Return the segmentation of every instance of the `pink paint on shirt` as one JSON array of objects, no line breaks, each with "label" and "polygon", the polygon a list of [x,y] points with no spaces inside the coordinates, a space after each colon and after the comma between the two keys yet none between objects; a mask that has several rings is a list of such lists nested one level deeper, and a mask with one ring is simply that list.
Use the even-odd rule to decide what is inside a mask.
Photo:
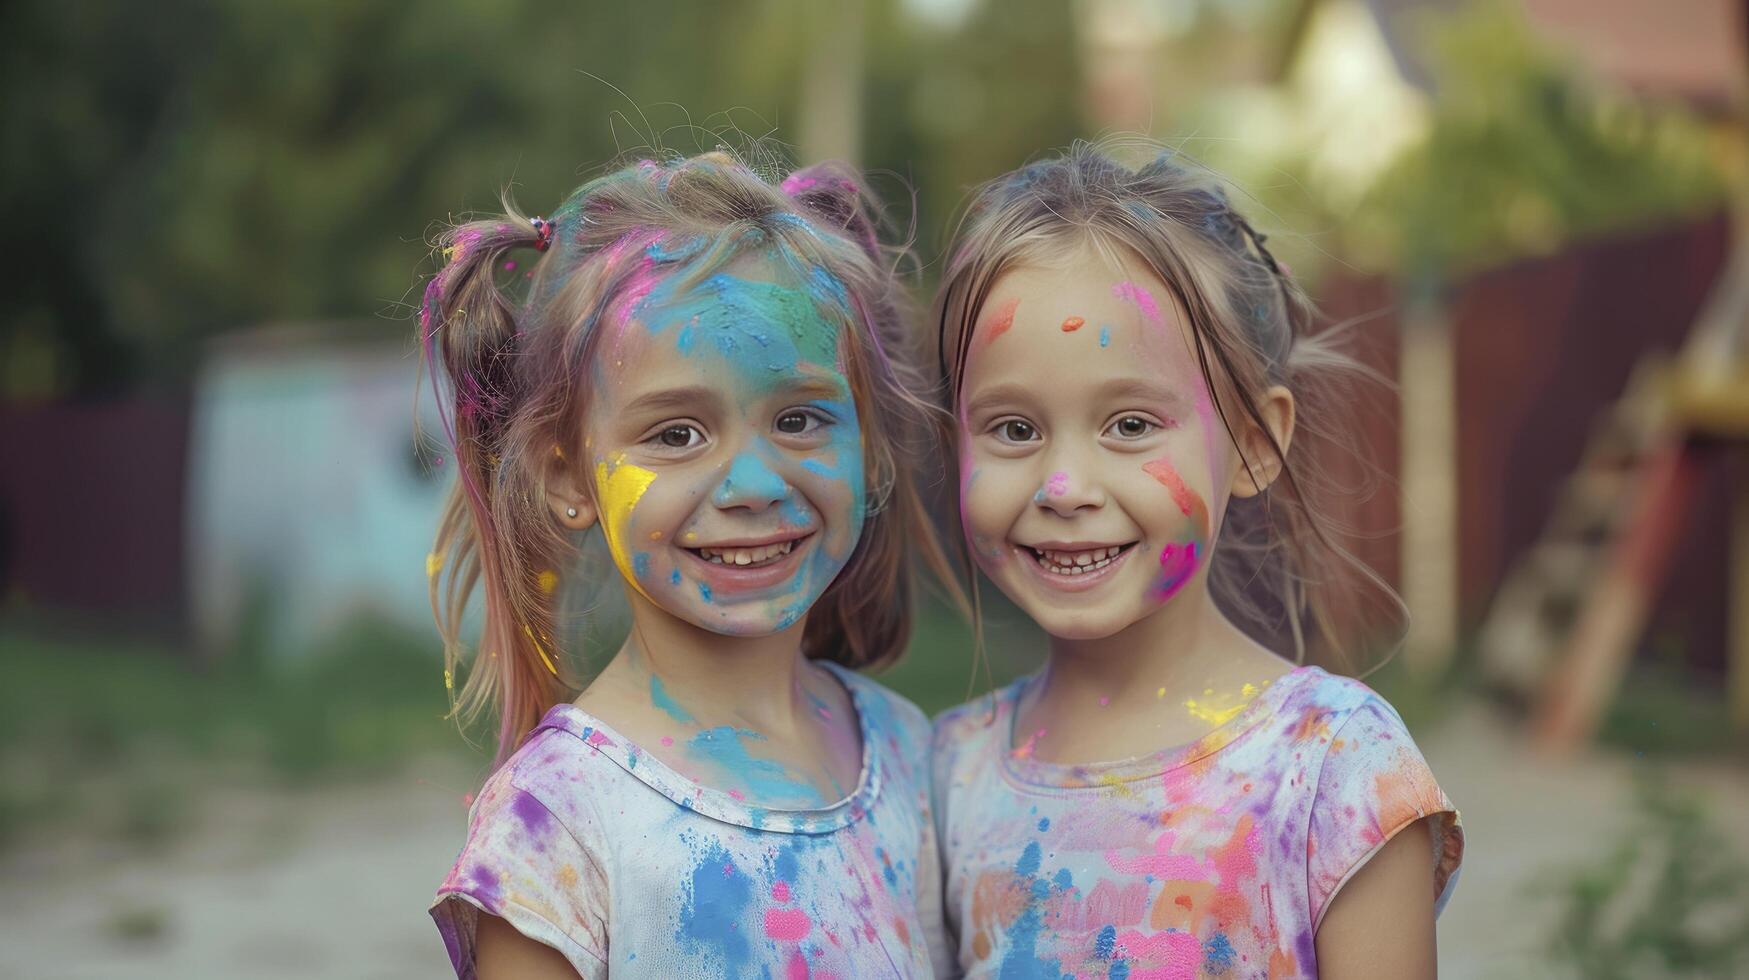
[{"label": "pink paint on shirt", "polygon": [[788,882],[780,880],[773,884],[771,895],[773,900],[782,903],[787,903],[790,899],[791,894]]},{"label": "pink paint on shirt", "polygon": [[768,938],[784,941],[799,941],[806,937],[811,929],[812,924],[807,914],[800,909],[788,908],[770,908],[765,911],[764,922],[764,931]]}]

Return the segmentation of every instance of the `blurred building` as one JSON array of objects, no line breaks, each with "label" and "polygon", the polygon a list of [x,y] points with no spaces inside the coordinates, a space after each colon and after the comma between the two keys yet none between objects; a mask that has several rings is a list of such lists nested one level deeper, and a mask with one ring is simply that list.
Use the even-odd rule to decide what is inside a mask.
[{"label": "blurred building", "polygon": [[[356,341],[342,328],[287,327],[233,335],[213,345],[196,385],[189,431],[187,514],[189,620],[204,648],[221,652],[253,614],[272,649],[295,652],[360,612],[371,612],[424,629],[431,621],[425,564],[444,499],[449,464],[441,449],[416,449],[414,426],[418,356],[407,344]],[[428,386],[418,414],[429,447],[445,443]]]}]

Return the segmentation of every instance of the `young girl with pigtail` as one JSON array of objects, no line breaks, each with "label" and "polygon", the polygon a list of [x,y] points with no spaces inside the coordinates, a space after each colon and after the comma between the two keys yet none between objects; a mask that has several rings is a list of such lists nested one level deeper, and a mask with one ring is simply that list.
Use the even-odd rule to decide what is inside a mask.
[{"label": "young girl with pigtail", "polygon": [[[776,186],[723,152],[667,162],[644,161],[584,185],[548,218],[505,217],[459,225],[444,237],[446,264],[429,286],[420,323],[427,360],[441,387],[458,480],[431,562],[450,672],[462,673],[459,709],[497,712],[501,762],[472,805],[468,839],[431,908],[459,977],[928,976],[941,943],[938,863],[928,796],[927,721],[914,705],[851,671],[891,661],[911,630],[913,557],[948,578],[914,485],[911,441],[928,412],[905,341],[902,292],[855,178],[829,165],[798,171]],[[621,649],[574,700],[559,600],[578,571],[581,544],[598,527],[628,599],[632,628]],[[462,609],[476,591],[483,597],[484,632],[463,673]],[[524,249],[536,255],[526,274],[516,268]]]},{"label": "young girl with pigtail", "polygon": [[[1363,597],[1395,597],[1339,544],[1310,450],[1340,442],[1343,383],[1360,369],[1311,328],[1306,297],[1219,188],[1166,151],[1133,168],[1102,147],[1083,144],[993,181],[975,194],[951,248],[937,309],[967,543],[980,569],[1049,635],[1050,657],[1043,671],[942,716],[934,731],[935,799],[949,922],[968,976],[1034,977],[1433,978],[1434,922],[1463,854],[1459,820],[1393,708],[1362,684],[1295,661],[1365,626]],[[1258,641],[1272,632],[1292,646],[1293,661]]]}]

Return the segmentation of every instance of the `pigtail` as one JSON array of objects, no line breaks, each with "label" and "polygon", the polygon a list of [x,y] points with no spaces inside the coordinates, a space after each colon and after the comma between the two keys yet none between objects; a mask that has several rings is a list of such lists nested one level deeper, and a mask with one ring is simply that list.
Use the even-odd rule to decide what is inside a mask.
[{"label": "pigtail", "polygon": [[[420,318],[424,365],[436,383],[440,415],[456,475],[428,566],[433,608],[445,646],[445,679],[454,716],[469,724],[489,709],[497,709],[500,753],[506,755],[564,689],[553,644],[555,573],[545,559],[554,549],[525,529],[552,525],[518,467],[508,464],[513,425],[524,394],[519,368],[524,333],[515,303],[500,286],[498,277],[515,268],[511,252],[528,248],[544,250],[553,233],[551,224],[510,213],[501,219],[463,224],[447,231],[439,242],[445,263],[428,286]],[[476,587],[482,592],[484,619],[480,641],[458,694],[455,689],[467,648],[461,635],[465,607]]]}]

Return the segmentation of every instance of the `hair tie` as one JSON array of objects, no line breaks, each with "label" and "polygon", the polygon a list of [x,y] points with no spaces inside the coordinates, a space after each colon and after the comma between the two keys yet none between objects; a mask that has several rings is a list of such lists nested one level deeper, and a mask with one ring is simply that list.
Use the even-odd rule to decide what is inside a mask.
[{"label": "hair tie", "polygon": [[553,236],[553,225],[542,217],[536,216],[531,219],[531,224],[535,231],[537,236],[535,247],[537,251],[544,252],[548,250]]}]

